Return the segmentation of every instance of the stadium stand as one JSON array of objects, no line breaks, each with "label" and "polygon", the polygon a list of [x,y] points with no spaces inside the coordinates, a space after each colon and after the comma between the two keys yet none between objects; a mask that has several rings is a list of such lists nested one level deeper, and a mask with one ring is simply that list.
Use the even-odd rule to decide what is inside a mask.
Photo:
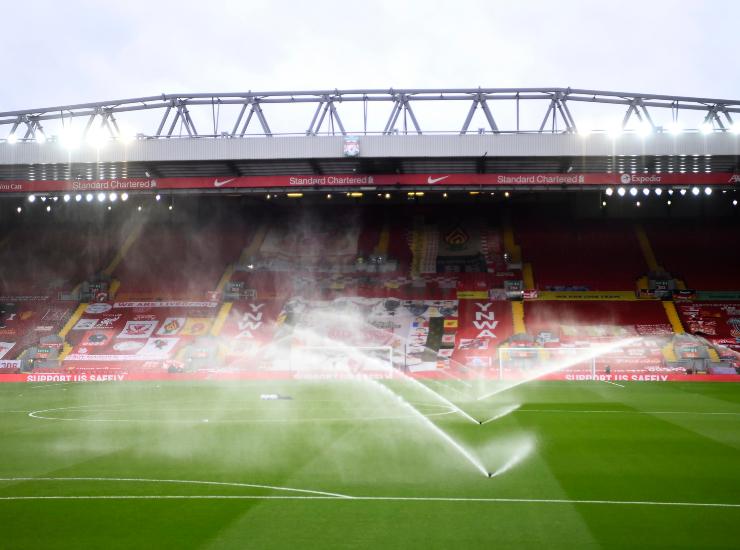
[{"label": "stadium stand", "polygon": [[691,219],[665,220],[648,224],[646,230],[653,247],[658,263],[675,278],[683,282],[687,288],[703,290],[736,290],[740,285],[740,256],[737,252],[740,248],[740,234],[737,230],[737,224],[729,220]]},{"label": "stadium stand", "polygon": [[[144,219],[134,213],[82,231],[72,222],[61,224],[49,239],[47,226],[14,228],[2,249],[3,301],[0,358],[6,360],[3,372],[142,373],[153,376],[164,371],[236,372],[282,370],[269,350],[278,345],[325,347],[324,336],[343,345],[392,349],[395,366],[422,376],[495,372],[517,346],[541,349],[526,359],[544,361],[554,353],[604,344],[615,345],[590,366],[625,374],[706,372],[728,374],[736,367],[738,303],[664,303],[649,292],[637,298],[635,281],[647,280],[653,251],[658,260],[690,280],[731,289],[733,275],[696,279],[685,256],[674,254],[669,233],[680,231],[680,224],[659,228],[650,223],[643,237],[632,220],[545,218],[510,211],[511,225],[500,211],[440,206],[355,206],[341,210],[324,206],[307,209],[294,206],[244,207],[213,199],[207,207],[180,205],[176,216],[167,211]],[[31,292],[22,275],[34,267],[41,275],[33,280],[40,293],[35,301],[15,299],[12,292]],[[717,225],[709,232],[720,240],[700,254],[711,255],[735,242]],[[589,374],[583,362],[565,371]],[[688,232],[686,242],[701,243]]]}]

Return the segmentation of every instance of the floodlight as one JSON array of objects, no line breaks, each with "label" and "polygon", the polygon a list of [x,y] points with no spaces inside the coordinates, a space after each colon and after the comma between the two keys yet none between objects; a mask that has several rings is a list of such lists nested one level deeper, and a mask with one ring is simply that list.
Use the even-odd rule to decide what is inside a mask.
[{"label": "floodlight", "polygon": [[34,135],[35,138],[37,143],[40,144],[44,144],[46,141],[46,137],[44,133],[43,132],[39,132],[39,133]]},{"label": "floodlight", "polygon": [[121,200],[125,202],[126,201],[127,201],[129,197],[128,193],[124,192],[121,196]]},{"label": "floodlight", "polygon": [[675,121],[670,124],[667,127],[669,133],[674,135],[678,135],[682,133],[683,131],[683,126],[677,121]]},{"label": "floodlight", "polygon": [[[160,193],[159,195],[158,193],[155,197],[156,202],[157,201],[160,201],[161,197]],[[269,194],[268,197],[269,199]]]},{"label": "floodlight", "polygon": [[636,196],[638,192],[637,188],[633,187],[629,190],[631,196]]},{"label": "floodlight", "polygon": [[109,195],[109,199],[111,202],[115,202],[118,198],[118,197],[117,193],[113,192],[112,191]]},{"label": "floodlight", "polygon": [[701,125],[700,130],[702,134],[707,135],[713,133],[714,129],[711,123],[705,123]]},{"label": "floodlight", "polygon": [[74,128],[70,125],[62,129],[60,136],[60,141],[63,146],[69,150],[74,149],[78,147],[81,141],[80,133],[77,128]]},{"label": "floodlight", "polygon": [[653,128],[651,124],[647,122],[643,122],[638,126],[637,131],[638,135],[643,136],[641,137],[646,137],[652,134],[653,130]]},{"label": "floodlight", "polygon": [[52,211],[51,210],[51,206],[49,205],[47,205],[46,210],[48,212]]},{"label": "floodlight", "polygon": [[685,189],[680,189],[680,191],[679,191],[682,196],[686,195],[687,190]]},{"label": "floodlight", "polygon": [[737,206],[738,202],[737,198],[736,200],[735,198],[732,202],[733,206]]},{"label": "floodlight", "polygon": [[101,192],[99,194],[98,192],[97,198],[98,202],[102,202],[101,203],[105,201],[106,197],[105,193]]},{"label": "floodlight", "polygon": [[619,187],[617,191],[619,196],[621,197],[625,196],[626,191],[624,187]]},{"label": "floodlight", "polygon": [[63,200],[65,203],[70,201],[70,197],[71,198],[69,194],[65,194],[63,197]]},{"label": "floodlight", "polygon": [[657,196],[661,196],[662,194],[662,189],[660,188],[656,188],[654,191],[654,192]]},{"label": "floodlight", "polygon": [[648,188],[643,188],[642,193],[643,191],[643,195],[648,196],[650,193],[650,189]]},{"label": "floodlight", "polygon": [[28,196],[28,201],[31,203],[35,202],[36,198],[36,196],[32,194]]},{"label": "floodlight", "polygon": [[22,207],[18,206],[16,210],[18,212],[16,213],[21,213],[22,211]]},{"label": "floodlight", "polygon": [[75,200],[76,202],[80,202],[82,199],[82,195],[80,194],[76,194],[75,196]]},{"label": "floodlight", "polygon": [[605,190],[605,194],[608,196],[612,196],[613,194],[613,189],[610,187]]},{"label": "floodlight", "polygon": [[7,137],[6,142],[9,144],[14,144],[16,143],[18,139],[16,135],[14,133],[12,134],[11,134]]},{"label": "floodlight", "polygon": [[705,187],[704,192],[707,196],[711,195],[712,193],[712,188],[710,187]]},{"label": "floodlight", "polygon": [[92,193],[87,193],[85,197],[87,203],[88,202],[92,202],[93,198],[94,198]]},{"label": "floodlight", "polygon": [[698,196],[700,192],[700,189],[697,187],[693,187],[692,189],[692,193],[694,196]]}]

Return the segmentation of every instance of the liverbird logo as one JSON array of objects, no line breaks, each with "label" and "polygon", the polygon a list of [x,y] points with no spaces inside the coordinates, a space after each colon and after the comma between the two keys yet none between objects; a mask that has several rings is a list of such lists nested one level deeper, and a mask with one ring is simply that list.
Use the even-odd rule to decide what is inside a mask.
[{"label": "liverbird logo", "polygon": [[740,184],[740,174],[735,174],[730,177],[729,182],[730,183]]},{"label": "liverbird logo", "polygon": [[469,240],[469,236],[462,228],[458,226],[453,229],[444,236],[444,240],[448,245],[453,246],[462,246]]}]

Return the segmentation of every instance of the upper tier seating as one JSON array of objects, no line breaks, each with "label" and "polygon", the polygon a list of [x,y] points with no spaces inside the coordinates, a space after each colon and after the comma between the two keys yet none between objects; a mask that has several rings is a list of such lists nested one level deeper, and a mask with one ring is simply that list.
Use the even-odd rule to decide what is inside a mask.
[{"label": "upper tier seating", "polygon": [[620,290],[633,289],[638,278],[646,273],[647,269],[633,227],[630,223],[604,220],[563,220],[557,221],[526,218],[517,218],[515,222],[515,236],[521,248],[524,261],[532,264],[536,286],[541,290],[562,287],[584,287],[590,290]]}]

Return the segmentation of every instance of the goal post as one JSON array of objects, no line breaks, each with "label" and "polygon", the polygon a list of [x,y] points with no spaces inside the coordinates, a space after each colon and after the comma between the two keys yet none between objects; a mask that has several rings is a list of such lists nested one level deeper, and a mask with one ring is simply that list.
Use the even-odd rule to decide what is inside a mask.
[{"label": "goal post", "polygon": [[535,347],[499,347],[498,352],[498,375],[500,380],[525,378],[532,379],[564,372],[596,377],[596,362],[598,354],[594,348],[557,348]]},{"label": "goal post", "polygon": [[391,377],[394,373],[393,350],[390,346],[359,347],[349,346],[295,346],[291,349],[290,360],[290,371],[298,375],[318,375],[329,378],[347,378],[362,377],[385,378]]}]

